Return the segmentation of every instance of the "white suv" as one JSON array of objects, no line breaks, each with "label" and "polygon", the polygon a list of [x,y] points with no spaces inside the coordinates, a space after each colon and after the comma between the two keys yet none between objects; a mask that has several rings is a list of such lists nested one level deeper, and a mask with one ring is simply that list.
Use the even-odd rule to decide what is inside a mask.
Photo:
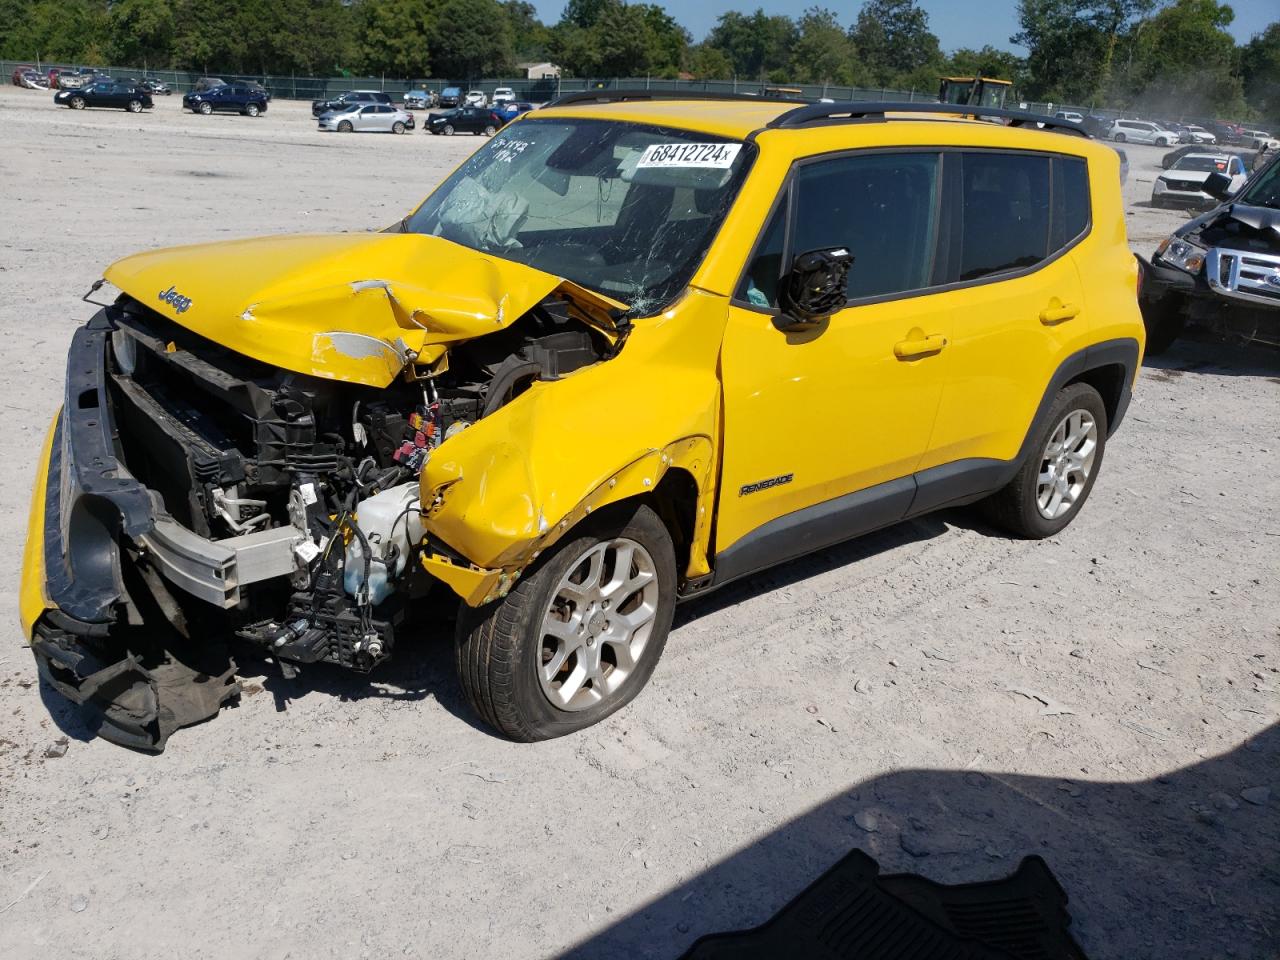
[{"label": "white suv", "polygon": [[1106,133],[1107,138],[1117,142],[1129,142],[1141,144],[1152,144],[1160,146],[1168,146],[1179,141],[1178,135],[1161,127],[1153,122],[1133,120],[1115,120]]},{"label": "white suv", "polygon": [[505,88],[496,88],[492,96],[491,103],[494,105],[505,102],[510,102],[515,101],[516,97],[513,88]]}]

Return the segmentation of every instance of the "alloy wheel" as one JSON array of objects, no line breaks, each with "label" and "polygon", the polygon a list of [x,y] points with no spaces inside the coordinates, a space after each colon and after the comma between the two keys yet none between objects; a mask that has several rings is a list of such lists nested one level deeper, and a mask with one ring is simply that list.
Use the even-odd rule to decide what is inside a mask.
[{"label": "alloy wheel", "polygon": [[1098,428],[1095,419],[1088,411],[1077,409],[1068,413],[1059,423],[1052,433],[1041,458],[1041,466],[1036,492],[1037,509],[1044,519],[1056,520],[1070,511],[1086,488],[1093,468],[1098,446]]},{"label": "alloy wheel", "polygon": [[659,587],[654,559],[640,543],[625,537],[593,544],[573,563],[554,591],[540,628],[537,674],[544,694],[555,707],[569,712],[591,708],[617,693],[643,660],[649,644],[659,603]]}]

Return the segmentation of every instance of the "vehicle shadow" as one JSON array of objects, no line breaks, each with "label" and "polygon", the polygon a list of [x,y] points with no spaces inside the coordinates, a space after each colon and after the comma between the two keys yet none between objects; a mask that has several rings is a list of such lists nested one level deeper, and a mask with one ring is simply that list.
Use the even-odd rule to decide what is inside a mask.
[{"label": "vehicle shadow", "polygon": [[[1007,877],[1026,854],[1042,855],[1067,892],[1073,933],[1091,960],[1172,957],[1206,960],[1276,960],[1280,937],[1280,728],[1274,725],[1228,753],[1146,781],[1103,782],[957,770],[904,770],[855,784],[749,846],[706,869],[561,955],[576,960],[622,957],[676,958],[701,935],[751,927],[765,921],[853,847],[877,859],[883,873],[913,872],[947,884]],[[1270,784],[1270,797],[1255,789]]]},{"label": "vehicle shadow", "polygon": [[933,539],[947,533],[946,514],[934,514],[898,523],[889,527],[801,557],[735,581],[707,595],[693,599],[678,606],[676,610],[673,630],[698,619],[766,593],[782,589],[896,548]]},{"label": "vehicle shadow", "polygon": [[1226,341],[1201,328],[1189,326],[1185,333],[1166,351],[1156,356],[1145,356],[1142,364],[1144,376],[1152,376],[1159,380],[1175,379],[1185,373],[1203,373],[1228,376],[1280,377],[1280,350],[1262,345],[1250,345]]}]

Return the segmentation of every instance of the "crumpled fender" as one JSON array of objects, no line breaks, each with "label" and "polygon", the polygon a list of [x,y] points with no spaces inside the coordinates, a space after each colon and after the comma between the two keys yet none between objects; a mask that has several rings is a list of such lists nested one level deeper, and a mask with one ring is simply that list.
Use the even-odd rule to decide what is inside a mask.
[{"label": "crumpled fender", "polygon": [[425,530],[473,565],[468,568],[428,549],[424,565],[472,605],[505,593],[523,569],[589,514],[609,504],[654,490],[671,469],[687,470],[698,488],[698,503],[688,576],[705,575],[715,490],[720,414],[720,387],[717,360],[727,312],[725,299],[693,290],[663,316],[638,321],[619,355],[555,382],[539,382],[506,407],[444,442],[428,461],[421,480]]}]

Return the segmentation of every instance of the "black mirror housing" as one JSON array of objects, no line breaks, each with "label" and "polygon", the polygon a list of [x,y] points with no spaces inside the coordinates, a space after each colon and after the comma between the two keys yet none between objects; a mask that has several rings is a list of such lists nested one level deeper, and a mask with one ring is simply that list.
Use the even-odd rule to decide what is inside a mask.
[{"label": "black mirror housing", "polygon": [[1203,185],[1204,192],[1219,200],[1226,201],[1233,193],[1231,186],[1232,182],[1231,178],[1221,173],[1214,172],[1207,177]]},{"label": "black mirror housing", "polygon": [[837,247],[810,251],[796,256],[788,273],[783,279],[779,296],[780,303],[785,315],[793,321],[792,326],[810,325],[830,316],[844,307],[847,301],[848,274],[855,258],[846,247]]}]

